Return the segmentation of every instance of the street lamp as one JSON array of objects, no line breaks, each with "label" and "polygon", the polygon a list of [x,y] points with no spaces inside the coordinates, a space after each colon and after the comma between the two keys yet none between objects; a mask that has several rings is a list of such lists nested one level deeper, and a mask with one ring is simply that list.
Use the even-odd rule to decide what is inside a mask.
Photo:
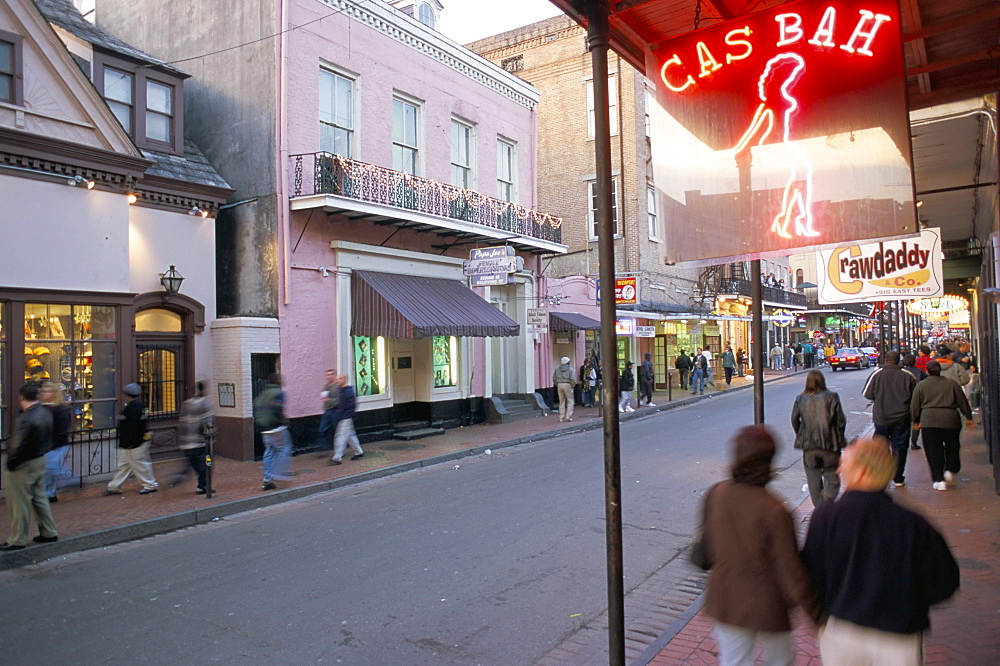
[{"label": "street lamp", "polygon": [[170,265],[168,271],[160,275],[160,282],[166,292],[172,295],[177,294],[184,279],[177,271],[174,265]]}]

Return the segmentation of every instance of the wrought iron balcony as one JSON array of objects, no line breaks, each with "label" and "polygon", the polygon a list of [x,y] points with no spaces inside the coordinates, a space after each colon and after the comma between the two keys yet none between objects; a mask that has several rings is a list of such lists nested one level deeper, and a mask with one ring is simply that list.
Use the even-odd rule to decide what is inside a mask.
[{"label": "wrought iron balcony", "polygon": [[[769,303],[774,303],[802,308],[807,307],[807,300],[805,294],[776,287],[762,285],[762,300]],[[730,278],[721,276],[715,277],[714,292],[716,296],[751,296],[751,281],[747,279]]]},{"label": "wrought iron balcony", "polygon": [[[475,226],[467,227],[474,232],[476,226],[499,232],[514,238],[538,239],[549,244],[561,244],[561,218],[546,214],[462,188],[324,152],[292,155],[294,173],[293,198],[317,195],[331,195],[398,209],[406,220],[405,211],[468,223]],[[467,233],[464,228],[457,233]]]},{"label": "wrought iron balcony", "polygon": [[870,317],[872,308],[870,303],[844,303],[832,305],[830,304],[822,304],[815,298],[808,299],[808,308],[811,310],[830,310],[842,312],[865,317]]}]

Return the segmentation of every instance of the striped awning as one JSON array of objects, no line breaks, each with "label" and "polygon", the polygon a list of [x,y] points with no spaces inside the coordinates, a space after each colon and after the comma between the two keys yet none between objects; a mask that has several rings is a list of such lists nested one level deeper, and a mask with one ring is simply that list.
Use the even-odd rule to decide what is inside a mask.
[{"label": "striped awning", "polygon": [[591,318],[578,313],[560,312],[550,312],[550,330],[561,332],[583,330],[600,330],[600,321]]},{"label": "striped awning", "polygon": [[461,337],[506,337],[519,335],[520,325],[469,289],[464,283],[454,280],[355,270],[352,281],[352,335],[361,336],[411,339],[443,335]]}]

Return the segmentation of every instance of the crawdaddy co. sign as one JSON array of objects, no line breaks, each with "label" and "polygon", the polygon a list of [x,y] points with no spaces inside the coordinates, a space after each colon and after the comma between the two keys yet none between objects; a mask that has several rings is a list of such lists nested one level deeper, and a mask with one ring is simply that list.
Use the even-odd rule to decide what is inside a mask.
[{"label": "crawdaddy co. sign", "polygon": [[919,236],[902,240],[863,244],[851,244],[817,252],[817,263],[819,283],[818,301],[823,304],[910,299],[941,296],[943,292],[943,276],[940,229],[924,229]]},{"label": "crawdaddy co. sign", "polygon": [[656,87],[656,102],[650,114],[655,177],[661,209],[671,211],[667,224],[666,262],[781,255],[852,240],[897,236],[915,233],[911,161],[899,13],[896,0],[813,1],[789,3],[652,45],[647,52],[647,76]]}]

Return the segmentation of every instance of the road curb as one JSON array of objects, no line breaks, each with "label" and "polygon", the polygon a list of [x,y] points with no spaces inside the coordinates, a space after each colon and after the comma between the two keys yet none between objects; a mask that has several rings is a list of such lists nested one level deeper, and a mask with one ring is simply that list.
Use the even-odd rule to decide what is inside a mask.
[{"label": "road curb", "polygon": [[[61,539],[56,543],[33,545],[20,551],[4,552],[0,557],[0,571],[15,569],[78,552],[116,545],[202,524],[243,512],[268,507],[321,493],[388,477],[419,469],[483,454],[488,450],[495,450],[603,428],[603,420],[598,418],[590,422],[564,426],[556,429],[437,455],[424,459],[367,471],[341,478],[272,492],[265,495],[240,499]],[[643,408],[631,413],[619,415],[620,421],[630,421],[660,412],[668,411],[714,397],[724,392],[703,395],[691,396],[651,408]],[[752,389],[753,383],[727,389],[724,393]],[[801,372],[765,379],[766,384],[800,374]]]}]

